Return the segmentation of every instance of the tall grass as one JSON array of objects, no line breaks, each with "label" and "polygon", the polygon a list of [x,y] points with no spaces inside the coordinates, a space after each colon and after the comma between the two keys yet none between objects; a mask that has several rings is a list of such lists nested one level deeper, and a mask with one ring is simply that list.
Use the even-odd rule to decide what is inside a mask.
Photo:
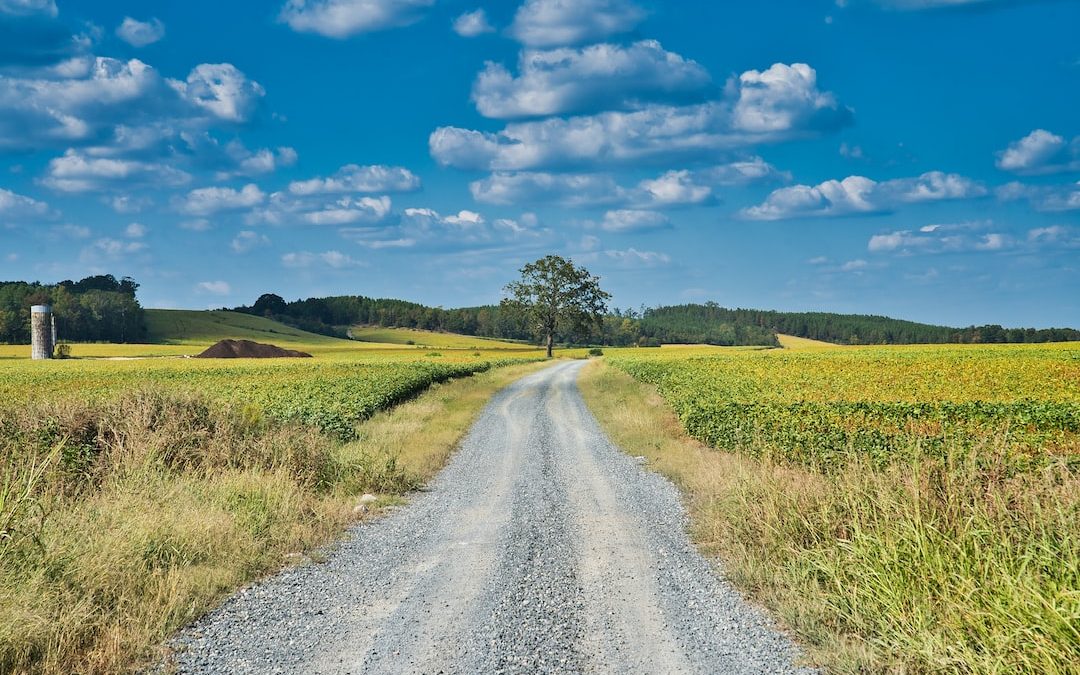
[{"label": "tall grass", "polygon": [[720,557],[731,580],[774,611],[808,648],[811,659],[835,672],[958,673],[1078,673],[1080,661],[1080,477],[1062,461],[1017,474],[1007,460],[1005,451],[991,446],[941,457],[920,457],[888,467],[854,458],[839,470],[823,473],[778,458],[768,447],[745,448],[747,453],[715,451],[687,437],[671,409],[653,388],[602,365],[592,367],[581,380],[588,402],[609,433],[626,451],[647,456],[651,466],[676,482],[686,494],[696,540],[707,551]]},{"label": "tall grass", "polygon": [[291,561],[304,560],[298,554],[326,543],[355,518],[356,496],[365,492],[394,496],[421,484],[438,469],[492,392],[536,365],[505,368],[441,385],[389,412],[378,414],[357,426],[358,441],[345,444],[312,428],[268,420],[251,407],[213,405],[200,395],[141,390],[106,404],[68,402],[0,412],[0,673],[121,673],[162,656],[160,645],[172,631],[202,614],[233,588]]}]

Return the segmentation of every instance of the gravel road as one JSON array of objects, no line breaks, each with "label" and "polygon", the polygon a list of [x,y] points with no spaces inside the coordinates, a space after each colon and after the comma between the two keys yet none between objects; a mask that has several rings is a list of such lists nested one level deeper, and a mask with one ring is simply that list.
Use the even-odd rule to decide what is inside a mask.
[{"label": "gravel road", "polygon": [[514,383],[493,398],[451,461],[427,490],[388,516],[353,528],[323,563],[292,568],[242,591],[175,639],[176,664],[181,673],[807,673],[794,665],[798,650],[756,609],[748,605],[687,540],[685,515],[675,487],[611,445],[586,407],[575,384],[581,361],[559,363]]}]

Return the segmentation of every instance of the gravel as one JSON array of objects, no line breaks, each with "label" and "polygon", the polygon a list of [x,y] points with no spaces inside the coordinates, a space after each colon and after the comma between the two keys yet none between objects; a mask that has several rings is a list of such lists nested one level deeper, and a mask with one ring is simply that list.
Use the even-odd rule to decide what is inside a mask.
[{"label": "gravel", "polygon": [[747,604],[688,540],[686,515],[675,487],[611,445],[586,407],[575,384],[582,362],[563,362],[518,381],[493,398],[449,464],[427,490],[387,516],[351,529],[344,541],[329,550],[325,562],[295,567],[241,591],[173,640],[177,670],[184,673],[780,673],[813,672],[797,667],[798,650],[759,610]]}]

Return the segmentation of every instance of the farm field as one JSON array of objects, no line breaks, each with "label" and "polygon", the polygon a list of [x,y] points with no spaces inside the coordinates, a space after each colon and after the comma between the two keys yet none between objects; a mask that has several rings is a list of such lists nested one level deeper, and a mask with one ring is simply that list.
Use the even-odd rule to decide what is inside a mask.
[{"label": "farm field", "polygon": [[373,326],[355,326],[348,331],[354,340],[371,343],[403,345],[413,345],[421,347],[465,349],[482,349],[531,350],[536,348],[526,343],[502,341],[496,339],[404,328],[389,328]]},{"label": "farm field", "polygon": [[853,347],[771,350],[612,350],[583,382],[586,397],[611,434],[628,452],[641,454],[686,490],[698,543],[722,558],[731,577],[779,615],[836,671],[1068,673],[1080,662],[1080,369],[1080,343],[1040,345]]},{"label": "farm field", "polygon": [[[422,348],[354,342],[304,333],[264,319],[226,312],[167,312],[151,312],[152,334],[167,345],[76,344],[69,360],[30,361],[27,346],[0,346],[0,612],[0,672],[116,672],[147,655],[147,649],[237,585],[281,564],[285,553],[295,554],[328,540],[353,518],[356,497],[370,491],[389,501],[420,484],[439,467],[491,392],[542,362],[541,350]],[[182,359],[225,337],[270,342],[314,354],[312,359]]]}]

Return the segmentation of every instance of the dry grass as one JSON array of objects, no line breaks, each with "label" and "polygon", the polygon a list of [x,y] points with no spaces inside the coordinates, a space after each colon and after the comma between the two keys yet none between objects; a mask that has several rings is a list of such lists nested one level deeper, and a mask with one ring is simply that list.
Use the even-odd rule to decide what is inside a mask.
[{"label": "dry grass", "polygon": [[835,672],[956,673],[1077,673],[1080,660],[1080,478],[1059,466],[1005,479],[986,466],[927,459],[880,470],[858,462],[828,476],[772,459],[766,448],[753,449],[762,459],[710,449],[685,435],[677,418],[654,389],[599,363],[584,372],[580,383],[588,403],[609,434],[626,452],[648,456],[650,466],[675,482],[684,491],[697,543],[722,560],[730,579],[771,610],[804,642],[811,659]]},{"label": "dry grass", "polygon": [[143,391],[105,405],[67,403],[0,412],[0,673],[124,673],[161,655],[158,646],[177,628],[201,615],[233,589],[300,557],[295,554],[331,542],[353,519],[357,495],[366,491],[395,496],[427,480],[445,461],[493,391],[542,364],[498,369],[436,386],[415,399],[359,425],[360,440],[343,446],[309,428],[271,423],[249,409],[212,406],[199,396]]}]

